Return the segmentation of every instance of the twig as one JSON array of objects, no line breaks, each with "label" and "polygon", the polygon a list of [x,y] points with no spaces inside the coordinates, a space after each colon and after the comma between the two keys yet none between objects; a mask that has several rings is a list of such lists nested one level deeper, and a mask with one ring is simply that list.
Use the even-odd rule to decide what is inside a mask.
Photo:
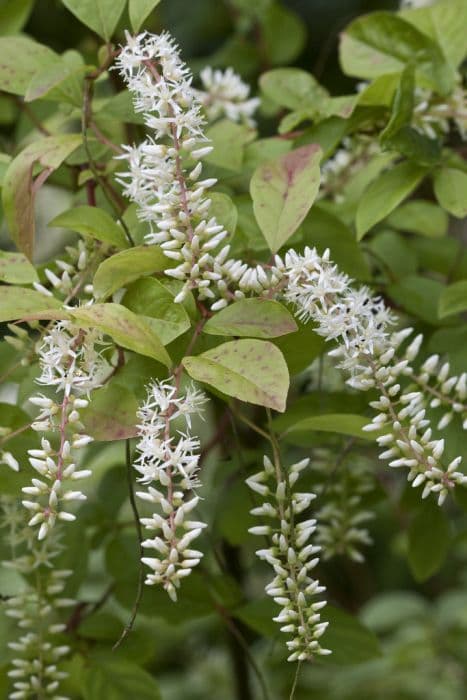
[{"label": "twig", "polygon": [[93,82],[108,67],[109,63],[105,62],[98,70],[91,73],[86,76],[84,82],[83,104],[81,118],[81,128],[84,148],[88,159],[89,167],[93,174],[94,178],[102,188],[103,193],[107,200],[114,210],[117,217],[131,246],[135,245],[134,241],[128,227],[125,222],[113,199],[109,194],[107,190],[107,184],[98,171],[90,150],[87,134],[88,127],[90,128],[92,121],[92,104]]},{"label": "twig", "polygon": [[289,700],[294,700],[295,694],[297,688],[300,670],[302,661],[298,661],[295,674],[294,679],[289,698]]},{"label": "twig", "polygon": [[130,617],[119,638],[113,646],[111,651],[114,651],[121,645],[132,629],[137,615],[143,592],[144,576],[144,566],[141,559],[144,555],[144,551],[142,546],[143,538],[142,529],[141,525],[133,488],[132,475],[132,466],[130,448],[130,440],[126,438],[126,470],[130,503],[133,513],[139,548],[139,569],[136,596]]}]

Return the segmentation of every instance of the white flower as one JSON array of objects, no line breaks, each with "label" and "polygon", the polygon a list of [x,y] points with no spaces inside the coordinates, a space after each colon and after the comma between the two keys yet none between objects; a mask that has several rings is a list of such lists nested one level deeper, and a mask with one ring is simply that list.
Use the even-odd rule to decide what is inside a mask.
[{"label": "white flower", "polygon": [[11,452],[6,451],[2,451],[0,457],[0,463],[4,464],[14,471],[19,472],[19,464],[15,457],[13,456]]},{"label": "white flower", "polygon": [[[191,542],[198,537],[204,527],[204,523],[187,519],[187,515],[195,508],[200,498],[192,493],[198,487],[199,451],[199,440],[177,428],[179,422],[187,429],[191,430],[191,415],[199,414],[205,401],[204,395],[193,387],[180,394],[174,377],[165,380],[155,381],[148,387],[147,399],[138,411],[139,422],[138,427],[139,440],[137,446],[138,456],[134,463],[135,470],[141,475],[138,481],[148,486],[148,490],[136,493],[140,498],[158,508],[150,517],[140,519],[145,528],[157,534],[143,542],[143,547],[155,551],[156,556],[143,557],[142,561],[153,571],[146,576],[147,585],[161,584],[173,600],[177,600],[177,589],[182,581],[200,561],[202,553],[191,548]],[[157,484],[157,489],[150,485]]]},{"label": "white flower", "polygon": [[266,455],[263,461],[263,470],[249,477],[246,482],[253,491],[260,494],[263,500],[261,505],[252,509],[251,513],[264,519],[266,524],[249,529],[250,534],[268,537],[271,541],[270,546],[257,551],[257,556],[273,568],[275,577],[264,589],[282,609],[273,619],[281,625],[280,630],[291,638],[285,643],[289,651],[288,661],[311,660],[314,656],[331,654],[329,650],[322,647],[319,640],[329,623],[320,620],[320,610],[326,605],[325,601],[312,601],[326,590],[310,575],[319,562],[317,555],[321,548],[308,542],[316,529],[316,519],[300,519],[300,515],[310,504],[316,494],[295,492],[293,488],[299,478],[300,472],[308,466],[309,460],[305,459],[289,467],[287,482],[281,473],[277,474],[274,466]]},{"label": "white flower", "polygon": [[45,336],[39,349],[39,362],[41,369],[41,374],[37,380],[41,384],[48,386],[55,386],[58,391],[64,391],[67,396],[72,391],[88,392],[101,385],[103,379],[108,373],[110,368],[108,362],[101,356],[104,345],[101,333],[95,329],[83,330],[67,321],[62,321],[54,324]]},{"label": "white flower", "polygon": [[365,356],[372,356],[376,349],[380,350],[387,347],[387,326],[393,323],[393,317],[380,298],[373,296],[368,288],[353,289],[351,285],[352,280],[346,275],[338,271],[337,267],[329,261],[329,249],[321,257],[316,250],[306,247],[303,256],[291,250],[285,255],[284,272],[287,279],[287,285],[284,295],[287,300],[296,306],[298,316],[304,320],[313,320],[317,325],[316,332],[325,337],[326,341],[338,341],[339,345],[337,353],[340,359],[342,368],[352,370],[359,367]]},{"label": "white flower", "polygon": [[242,81],[239,75],[234,72],[232,68],[228,68],[224,71],[214,69],[208,66],[201,71],[200,76],[204,91],[198,91],[198,95],[206,111],[208,118],[212,121],[222,116],[236,122],[244,121],[248,125],[254,126],[253,115],[260,103],[259,98],[249,98],[250,89],[248,85]]},{"label": "white flower", "polygon": [[23,505],[29,512],[29,526],[38,528],[38,539],[43,540],[50,532],[58,520],[73,521],[76,516],[68,510],[70,502],[78,502],[86,498],[82,492],[67,488],[69,481],[82,479],[90,475],[90,470],[77,469],[77,452],[85,447],[92,441],[92,437],[86,434],[80,420],[80,411],[88,406],[89,400],[82,395],[88,395],[92,389],[98,387],[111,368],[102,355],[103,342],[101,334],[96,330],[83,330],[66,321],[53,325],[43,340],[39,352],[40,376],[37,381],[42,385],[55,386],[61,396],[57,401],[42,394],[31,397],[30,402],[39,408],[39,412],[31,426],[37,433],[52,432],[50,440],[42,436],[40,448],[28,450],[30,464],[40,478],[33,478],[31,485],[21,488],[24,495]]}]

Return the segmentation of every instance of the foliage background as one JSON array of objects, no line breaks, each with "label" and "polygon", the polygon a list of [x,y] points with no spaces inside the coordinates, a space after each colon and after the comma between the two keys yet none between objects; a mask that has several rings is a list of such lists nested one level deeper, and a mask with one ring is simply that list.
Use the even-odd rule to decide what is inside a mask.
[{"label": "foliage background", "polygon": [[[163,700],[248,699],[262,696],[254,673],[247,682],[248,655],[260,665],[276,698],[288,697],[295,670],[286,665],[269,604],[262,595],[263,575],[254,562],[254,545],[247,536],[249,500],[238,476],[239,458],[214,451],[207,462],[205,480],[211,493],[208,519],[216,524],[216,541],[208,543],[223,563],[224,574],[205,580],[202,573],[193,574],[176,607],[168,603],[163,592],[146,590],[136,628],[116,653],[110,650],[133,603],[136,571],[127,564],[137,556],[136,541],[128,524],[130,517],[123,478],[123,442],[90,449],[89,459],[95,474],[89,501],[82,509],[78,529],[70,530],[67,557],[75,572],[72,591],[91,603],[103,600],[111,578],[114,583],[107,599],[74,629],[77,652],[68,665],[71,674],[65,691],[75,698],[82,697],[82,678],[91,671],[84,698],[127,697],[135,667],[143,668],[155,679]],[[432,503],[421,505],[418,496],[383,472],[365,502],[377,515],[371,526],[374,542],[361,565],[342,558],[322,566],[321,575],[334,608],[326,618],[332,620],[327,642],[335,654],[324,663],[301,669],[296,699],[345,700],[462,700],[466,694],[467,634],[467,497],[448,505],[448,519]],[[246,40],[240,35],[250,20],[248,1],[172,0],[161,3],[144,24],[149,31],[169,30],[181,44],[182,54],[196,73],[203,65],[232,66],[255,86],[260,72],[289,63],[310,70],[334,94],[351,93],[357,81],[342,75],[337,58],[337,34],[359,14],[378,9],[395,9],[395,3],[349,0],[295,0],[282,4],[293,12],[287,32],[282,21],[271,21],[265,34]],[[427,306],[429,299],[435,308],[441,285],[448,282],[464,231],[460,223],[451,221],[449,237],[438,248],[435,241],[392,232],[379,238],[379,252],[386,260],[394,297],[427,335],[432,348],[441,347],[459,369],[465,366],[466,352],[464,320],[456,317],[448,331]],[[5,0],[0,7],[0,33],[23,31],[59,53],[74,48],[92,64],[101,42],[57,0]],[[4,93],[0,97],[0,144],[2,152],[14,153],[27,138],[37,121],[46,122],[58,107],[53,102],[37,101],[25,106],[20,99]],[[78,201],[67,187],[66,174],[58,173],[42,189],[37,201],[38,262],[48,259],[63,245],[63,231],[46,229],[46,222]],[[323,373],[325,390],[342,390],[342,386],[323,359],[301,383],[316,389]],[[137,124],[122,125],[115,121],[112,137],[115,142],[137,140],[142,132]],[[128,370],[124,383],[139,391],[148,361],[141,360]],[[264,136],[275,133],[277,122],[273,110],[262,109],[259,128]],[[23,397],[32,389],[33,375],[26,372],[17,377]],[[332,436],[322,444],[338,455],[347,442]],[[213,415],[199,429],[207,440],[220,406],[214,403]],[[258,458],[254,437],[242,458],[249,464]],[[1,659],[0,695],[6,696],[6,654]],[[376,454],[367,448],[360,458],[357,445],[352,459],[376,462]],[[9,622],[0,619],[0,640],[7,639]],[[114,35],[120,38],[129,21],[124,14]],[[2,570],[3,590],[15,585]],[[2,345],[2,360],[7,365],[12,353]],[[12,247],[3,225],[2,248]],[[114,677],[128,672],[120,691]],[[159,696],[151,681],[147,698]],[[3,389],[2,400],[9,401],[9,384]],[[301,449],[300,441],[290,446],[292,455]],[[465,254],[460,264],[466,278]],[[429,280],[417,287],[414,278]],[[97,201],[106,206],[100,192]]]}]

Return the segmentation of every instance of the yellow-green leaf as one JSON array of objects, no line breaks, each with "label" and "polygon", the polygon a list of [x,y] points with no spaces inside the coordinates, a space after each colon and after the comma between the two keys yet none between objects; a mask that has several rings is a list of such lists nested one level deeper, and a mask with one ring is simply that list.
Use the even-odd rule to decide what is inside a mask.
[{"label": "yellow-green leaf", "polygon": [[[6,283],[21,285],[39,281],[37,273],[34,267],[24,255],[20,253],[11,253],[0,250],[0,280]],[[18,294],[23,293],[18,290]]]},{"label": "yellow-green leaf", "polygon": [[129,0],[129,4],[128,8],[131,26],[135,32],[138,32],[150,14],[160,2],[160,0]]},{"label": "yellow-green leaf", "polygon": [[265,406],[283,412],[285,408],[289,382],[288,368],[281,352],[276,346],[267,341],[245,339],[225,343],[198,356],[185,357],[182,363],[192,378],[212,386],[220,392],[249,403]]},{"label": "yellow-green leaf", "polygon": [[53,297],[46,296],[34,290],[21,288],[21,289],[9,286],[0,286],[0,322],[4,322],[21,319],[33,315],[40,317],[40,311],[57,310],[61,309],[62,305],[58,300]]},{"label": "yellow-green leaf", "polygon": [[125,6],[127,0],[63,0],[63,4],[84,24],[96,33],[106,41],[110,40],[119,20]]},{"label": "yellow-green leaf", "polygon": [[462,312],[467,310],[467,280],[462,280],[450,285],[443,290],[440,296],[439,303],[439,317],[442,318],[457,313]]},{"label": "yellow-green leaf", "polygon": [[92,237],[103,242],[111,244],[119,248],[128,248],[128,242],[122,229],[107,212],[97,207],[82,205],[61,213],[48,223],[49,227],[57,227],[69,229]]},{"label": "yellow-green leaf", "polygon": [[51,49],[25,36],[2,36],[0,40],[0,90],[13,94],[24,95],[31,79],[38,70],[42,70],[55,63],[58,57]]},{"label": "yellow-green leaf", "polygon": [[467,214],[467,173],[455,168],[442,168],[434,174],[434,189],[437,200],[443,208],[457,218],[464,218]]},{"label": "yellow-green leaf", "polygon": [[[47,175],[59,167],[64,160],[81,144],[81,135],[75,134],[65,134],[63,135],[46,137],[32,143],[23,150],[9,165],[4,177],[2,196],[3,204],[10,235],[21,252],[31,259],[33,254],[35,229],[34,202],[37,191]],[[45,170],[34,182],[33,178],[33,169],[36,164],[40,164]]]},{"label": "yellow-green leaf", "polygon": [[164,270],[171,266],[170,262],[158,246],[139,246],[116,254],[101,263],[96,272],[93,283],[95,294],[97,298],[105,299],[115,291],[143,276]]},{"label": "yellow-green leaf", "polygon": [[297,330],[297,325],[289,311],[277,301],[258,299],[245,299],[236,302],[223,309],[210,318],[203,328],[204,332],[214,335],[227,335],[244,337],[267,338],[275,338]]},{"label": "yellow-green leaf", "polygon": [[292,235],[306,216],[318,192],[320,181],[320,172],[319,165],[322,153],[318,145],[310,144],[290,152],[273,161],[269,161],[259,166],[252,177],[250,188],[256,220],[272,252],[277,252]]},{"label": "yellow-green leaf", "polygon": [[100,329],[104,333],[112,337],[117,344],[135,352],[155,359],[167,366],[171,365],[171,360],[160,339],[150,325],[142,318],[121,305],[112,303],[96,304],[89,307],[81,307],[69,313],[84,326]]},{"label": "yellow-green leaf", "polygon": [[420,183],[427,171],[424,167],[405,161],[384,172],[372,182],[362,195],[357,211],[356,220],[357,237],[359,241],[375,225],[391,213]]}]

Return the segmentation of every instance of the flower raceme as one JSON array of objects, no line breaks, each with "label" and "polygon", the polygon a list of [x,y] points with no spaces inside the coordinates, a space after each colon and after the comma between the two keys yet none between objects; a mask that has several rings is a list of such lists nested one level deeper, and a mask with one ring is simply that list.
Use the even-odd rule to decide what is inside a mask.
[{"label": "flower raceme", "polygon": [[337,345],[329,354],[339,359],[339,366],[351,373],[348,384],[359,390],[378,389],[380,398],[369,405],[379,412],[364,430],[383,432],[375,439],[383,449],[380,459],[390,459],[390,467],[409,467],[408,479],[414,487],[424,486],[422,497],[435,493],[440,505],[455,486],[467,484],[467,477],[458,470],[462,457],[456,457],[447,464],[442,463],[445,441],[435,437],[426,412],[427,404],[436,407],[443,405],[447,408],[437,426],[440,431],[447,425],[455,414],[462,416],[466,428],[466,374],[450,378],[448,363],[441,364],[437,355],[428,358],[418,373],[412,365],[421,348],[422,336],[418,334],[402,353],[399,348],[412,333],[410,328],[390,333],[388,327],[396,321],[379,297],[374,297],[366,286],[355,291],[348,276],[339,272],[329,259],[329,250],[320,257],[315,249],[306,248],[303,256],[289,250],[282,265],[287,281],[285,299],[295,305],[299,317],[317,323],[316,332]]},{"label": "flower raceme", "polygon": [[[143,547],[157,554],[141,559],[152,571],[145,577],[148,585],[161,584],[173,600],[177,600],[177,591],[183,578],[188,576],[201,559],[202,553],[191,548],[191,543],[199,536],[206,525],[202,522],[189,519],[189,515],[197,506],[199,499],[194,490],[198,487],[199,453],[199,439],[190,435],[191,416],[199,413],[205,400],[204,394],[190,387],[181,395],[175,378],[154,382],[148,387],[147,399],[138,412],[139,423],[138,428],[139,439],[136,449],[139,454],[133,465],[140,476],[138,480],[147,490],[137,492],[137,496],[158,509],[148,517],[141,518],[141,523],[153,536],[142,542]],[[183,430],[175,426],[181,422]]]},{"label": "flower raceme", "polygon": [[36,697],[51,698],[65,700],[58,692],[61,681],[69,675],[60,668],[60,661],[69,653],[70,648],[65,642],[66,625],[60,619],[61,612],[75,605],[75,600],[64,596],[64,592],[67,580],[73,572],[56,566],[55,561],[62,549],[54,533],[42,542],[38,541],[24,519],[24,511],[16,500],[5,495],[0,502],[0,527],[9,530],[8,540],[12,551],[12,560],[3,561],[3,566],[16,572],[26,582],[33,573],[32,584],[27,584],[16,593],[5,600],[5,615],[16,622],[19,629],[19,637],[7,644],[14,656],[8,675],[14,686],[8,698],[19,700]]},{"label": "flower raceme", "polygon": [[261,265],[253,267],[229,257],[230,247],[224,243],[228,233],[210,213],[211,201],[206,193],[217,183],[215,178],[201,179],[202,169],[201,159],[213,150],[204,132],[206,122],[202,105],[206,105],[208,116],[214,108],[216,115],[223,109],[230,118],[242,116],[249,119],[256,104],[255,99],[242,102],[242,95],[248,96],[248,89],[232,72],[204,71],[202,79],[209,92],[196,91],[191,85],[192,77],[186,65],[181,61],[178,49],[168,34],[154,35],[145,33],[130,38],[117,59],[117,67],[134,96],[134,109],[142,114],[151,136],[137,146],[123,146],[125,153],[122,157],[128,164],[128,170],[119,173],[119,181],[123,186],[125,194],[138,205],[138,218],[149,223],[150,230],[145,238],[147,243],[159,245],[170,262],[164,274],[182,282],[181,289],[174,300],[181,303],[190,290],[196,289],[200,300],[209,300],[213,310],[218,310],[232,300],[241,298],[249,293],[258,295],[280,281],[275,270],[265,271]]},{"label": "flower raceme", "polygon": [[57,401],[42,394],[31,397],[30,402],[39,407],[40,412],[31,426],[37,433],[52,433],[56,440],[42,436],[40,448],[29,450],[29,463],[41,478],[32,478],[32,485],[22,489],[26,499],[22,503],[31,514],[29,526],[39,526],[38,538],[43,540],[58,520],[73,521],[76,517],[65,508],[70,503],[83,501],[85,497],[83,493],[66,485],[90,476],[90,470],[77,468],[76,461],[77,453],[92,441],[92,437],[83,432],[84,428],[80,422],[80,410],[88,407],[90,391],[100,385],[110,366],[100,353],[103,346],[101,335],[96,330],[84,331],[65,321],[54,324],[44,338],[39,351],[39,361],[42,370],[37,382],[48,387],[55,387],[60,396]]},{"label": "flower raceme", "polygon": [[287,476],[283,474],[281,464],[274,465],[266,455],[263,461],[263,470],[249,477],[246,482],[251,490],[262,497],[264,503],[250,511],[253,515],[261,517],[267,524],[250,528],[249,533],[268,537],[271,541],[270,547],[256,551],[257,556],[273,567],[275,577],[266,587],[266,592],[282,609],[274,619],[281,625],[280,629],[292,638],[285,643],[290,653],[288,661],[307,661],[318,655],[326,655],[332,652],[320,646],[319,640],[329,624],[320,620],[320,610],[326,605],[325,601],[313,601],[314,597],[326,591],[310,574],[319,562],[317,555],[321,547],[308,542],[316,529],[316,519],[301,519],[301,514],[308,509],[316,494],[295,492],[293,488],[303,470],[309,465],[309,458],[289,466]]}]

